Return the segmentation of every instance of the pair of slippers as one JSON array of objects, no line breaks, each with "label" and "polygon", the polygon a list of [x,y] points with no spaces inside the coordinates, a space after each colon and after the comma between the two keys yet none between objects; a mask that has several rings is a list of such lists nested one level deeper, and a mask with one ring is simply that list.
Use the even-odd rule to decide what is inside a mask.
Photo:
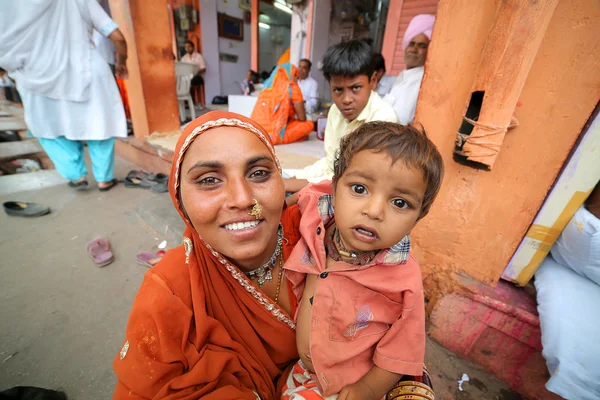
[{"label": "pair of slippers", "polygon": [[125,187],[132,188],[141,188],[150,189],[156,193],[161,193],[168,192],[168,176],[161,173],[155,174],[137,170],[132,170],[127,176],[124,182]]},{"label": "pair of slippers", "polygon": [[[74,189],[78,191],[87,191],[88,189],[89,184],[87,180],[82,180],[84,181],[74,182],[70,181],[68,184],[69,187]],[[108,182],[105,182],[109,184],[109,185],[105,187],[100,188],[99,186],[98,191],[104,192],[108,191],[118,184],[118,180],[114,179]]]}]

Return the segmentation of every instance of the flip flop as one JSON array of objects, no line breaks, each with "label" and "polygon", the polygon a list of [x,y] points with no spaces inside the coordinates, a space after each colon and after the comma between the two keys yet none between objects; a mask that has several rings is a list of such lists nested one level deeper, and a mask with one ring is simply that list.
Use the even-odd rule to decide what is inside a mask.
[{"label": "flip flop", "polygon": [[110,249],[110,245],[107,239],[100,237],[89,242],[87,248],[88,253],[90,257],[95,264],[100,267],[106,266],[114,261],[114,256]]},{"label": "flip flop", "polygon": [[153,267],[155,265],[161,260],[164,253],[160,255],[152,253],[153,252],[148,251],[144,251],[139,253],[136,255],[136,262],[141,265],[145,266],[149,268]]},{"label": "flip flop", "polygon": [[68,186],[78,191],[84,191],[88,190],[88,181],[86,180],[85,180],[78,182],[74,182],[72,181],[68,182]]}]

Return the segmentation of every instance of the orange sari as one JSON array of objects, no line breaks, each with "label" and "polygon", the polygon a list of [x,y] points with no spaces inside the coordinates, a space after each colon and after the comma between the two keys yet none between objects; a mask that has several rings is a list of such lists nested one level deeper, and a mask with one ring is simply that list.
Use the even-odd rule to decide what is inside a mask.
[{"label": "orange sari", "polygon": [[[233,113],[211,112],[195,120],[186,127],[177,144],[169,182],[172,201],[187,225],[184,244],[168,252],[156,266],[147,272],[133,305],[126,331],[125,343],[113,363],[118,380],[113,399],[259,399],[277,399],[288,369],[298,358],[295,340],[295,326],[290,316],[259,289],[253,286],[243,273],[222,256],[211,249],[195,231],[183,212],[177,196],[180,179],[179,170],[187,148],[198,135],[215,126],[234,125],[250,131],[262,140],[276,160],[274,149],[264,129],[249,119]],[[298,231],[299,213],[297,207],[284,208],[281,221],[284,228],[284,258],[287,258],[299,237]],[[278,386],[278,381],[283,373],[284,377]],[[294,297],[290,288],[290,300]]]}]

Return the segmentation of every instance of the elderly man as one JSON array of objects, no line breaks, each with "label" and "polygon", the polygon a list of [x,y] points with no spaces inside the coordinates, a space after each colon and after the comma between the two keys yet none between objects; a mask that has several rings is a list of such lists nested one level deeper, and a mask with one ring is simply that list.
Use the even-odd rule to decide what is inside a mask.
[{"label": "elderly man", "polygon": [[306,59],[302,59],[299,63],[299,79],[297,83],[301,90],[305,105],[306,113],[312,113],[316,111],[318,104],[318,84],[313,78],[309,76],[312,64],[310,60]]},{"label": "elderly man", "polygon": [[405,33],[403,41],[403,48],[405,53],[404,60],[407,68],[399,74],[389,94],[383,99],[395,109],[399,122],[403,124],[407,124],[412,122],[414,118],[421,81],[424,73],[424,65],[426,60],[427,52],[435,20],[434,16],[426,14],[422,14],[414,17],[409,24]]}]

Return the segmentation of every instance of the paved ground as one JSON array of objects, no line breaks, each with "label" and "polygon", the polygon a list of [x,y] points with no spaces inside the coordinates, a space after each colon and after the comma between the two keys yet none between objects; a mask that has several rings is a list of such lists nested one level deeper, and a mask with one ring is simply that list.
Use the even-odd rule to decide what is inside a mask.
[{"label": "paved ground", "polygon": [[[169,246],[175,245],[178,222],[167,194],[158,195],[146,190],[127,189],[121,185],[106,193],[101,193],[94,189],[86,193],[75,193],[63,184],[18,193],[18,185],[12,182],[12,190],[5,188],[0,201],[15,200],[43,202],[52,208],[52,214],[36,219],[20,219],[0,214],[0,390],[19,385],[29,385],[64,390],[71,399],[93,400],[110,398],[115,382],[111,364],[122,343],[129,310],[146,268],[135,264],[135,254],[142,250],[151,250],[165,237],[170,241]],[[456,358],[453,354],[431,341],[427,350],[427,363],[433,376],[438,399],[519,399],[502,384],[470,363]],[[99,235],[108,237],[112,244],[117,261],[104,268],[96,268],[86,254],[86,242]],[[117,177],[124,177],[133,166],[117,159]],[[472,381],[464,384],[464,392],[458,392],[457,380],[466,372]],[[23,187],[32,188],[25,183]]]}]

